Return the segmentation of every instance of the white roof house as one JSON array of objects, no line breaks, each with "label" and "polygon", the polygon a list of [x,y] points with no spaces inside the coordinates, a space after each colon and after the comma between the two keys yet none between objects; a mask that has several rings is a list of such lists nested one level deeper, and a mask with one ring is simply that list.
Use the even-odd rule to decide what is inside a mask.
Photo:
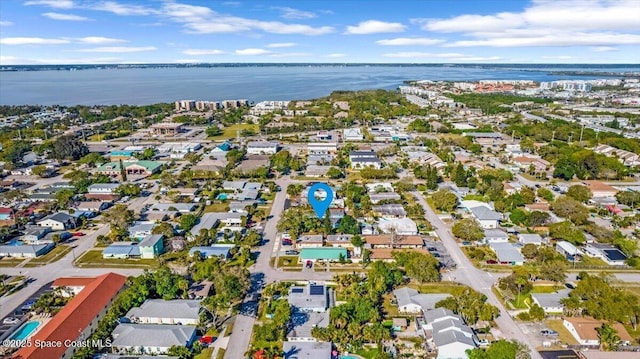
[{"label": "white roof house", "polygon": [[290,288],[287,300],[291,306],[302,312],[324,312],[329,308],[328,289],[325,285],[308,285],[306,286],[294,286]]},{"label": "white roof house", "polygon": [[343,137],[344,141],[361,141],[365,138],[360,128],[352,128],[350,129],[344,129],[343,132]]},{"label": "white roof house", "polygon": [[493,243],[489,246],[496,254],[498,261],[502,264],[520,265],[524,264],[524,258],[518,249],[511,243]]},{"label": "white roof house", "polygon": [[285,341],[283,344],[284,359],[300,359],[305,358],[312,359],[332,359],[332,344],[329,342],[303,342],[295,341],[297,342]]},{"label": "white roof house", "polygon": [[479,206],[477,207],[473,207],[469,209],[474,217],[478,220],[482,228],[486,229],[497,228],[499,222],[502,218],[501,214],[495,211],[484,206]]},{"label": "white roof house", "polygon": [[561,302],[561,300],[568,297],[570,290],[568,289],[564,289],[554,293],[532,293],[531,295],[533,302],[542,308],[547,314],[552,313],[562,313],[564,309],[564,306]]},{"label": "white roof house", "polygon": [[397,289],[393,292],[397,302],[398,308],[401,313],[419,313],[434,309],[436,303],[451,296],[450,294],[422,294],[414,289],[407,287],[402,287]]},{"label": "white roof house", "polygon": [[518,241],[522,244],[532,244],[539,245],[543,244],[543,238],[538,234],[526,234],[520,233],[522,234],[518,234]]},{"label": "white roof house", "polygon": [[196,333],[196,327],[183,325],[145,324],[132,324],[124,323],[118,325],[112,333],[113,340],[112,345],[112,351],[123,354],[166,354],[171,346],[181,346],[190,347],[195,339]]},{"label": "white roof house", "polygon": [[263,154],[274,154],[278,151],[279,147],[279,142],[256,141],[252,141],[247,144],[247,154],[254,154],[258,155]]},{"label": "white roof house", "polygon": [[130,318],[133,322],[148,324],[170,324],[197,325],[200,319],[199,315],[200,311],[200,300],[173,300],[151,299],[146,301],[139,307],[135,307],[127,312],[126,317]]}]

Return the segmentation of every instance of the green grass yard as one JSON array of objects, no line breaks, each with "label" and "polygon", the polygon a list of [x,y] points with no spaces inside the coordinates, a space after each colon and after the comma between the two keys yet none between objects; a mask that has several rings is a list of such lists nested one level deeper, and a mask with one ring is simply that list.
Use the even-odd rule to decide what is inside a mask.
[{"label": "green grass yard", "polygon": [[259,126],[255,124],[235,124],[229,127],[225,127],[223,132],[221,135],[208,138],[211,140],[224,140],[234,138],[236,138],[238,134],[237,133],[238,131],[247,130],[251,130],[258,134]]},{"label": "green grass yard", "polygon": [[76,266],[81,267],[85,267],[102,268],[106,267],[133,268],[154,268],[158,266],[158,261],[155,259],[102,259],[102,250],[90,250],[86,252],[75,261]]},{"label": "green grass yard", "polygon": [[54,262],[64,257],[68,253],[72,250],[72,247],[67,245],[59,245],[54,248],[48,253],[42,256],[32,259],[24,265],[27,267],[36,267],[44,265],[49,263]]}]

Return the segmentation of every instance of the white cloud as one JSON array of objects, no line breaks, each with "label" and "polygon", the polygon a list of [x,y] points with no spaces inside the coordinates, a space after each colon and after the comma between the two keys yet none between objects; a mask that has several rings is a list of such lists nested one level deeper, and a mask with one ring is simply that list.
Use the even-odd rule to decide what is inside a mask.
[{"label": "white cloud", "polygon": [[502,37],[492,37],[484,39],[474,40],[462,40],[442,45],[445,47],[475,47],[479,46],[502,47],[524,47],[547,46],[603,46],[615,44],[620,45],[629,45],[640,44],[640,35],[632,34],[598,33],[552,33],[529,36],[525,33],[518,32],[514,33],[505,32]]},{"label": "white cloud", "polygon": [[11,56],[0,56],[0,65],[6,66],[7,65],[25,65],[64,64],[97,64],[120,63],[124,62],[122,58],[112,57],[84,58],[39,58],[37,59],[23,58]]},{"label": "white cloud", "polygon": [[126,40],[113,38],[94,36],[90,36],[88,37],[84,37],[75,39],[79,42],[87,44],[95,44],[116,43],[124,43],[129,42]]},{"label": "white cloud", "polygon": [[297,45],[296,43],[292,42],[289,42],[285,43],[271,43],[266,45],[266,47],[271,48],[284,48],[293,47]]},{"label": "white cloud", "polygon": [[264,49],[250,48],[246,48],[248,49],[237,50],[236,49],[235,54],[239,55],[248,56],[265,55],[272,54],[272,52]]},{"label": "white cloud", "polygon": [[638,14],[640,14],[640,2],[635,0],[596,0],[592,1],[578,0],[537,0],[520,12],[504,12],[487,15],[466,14],[446,19],[412,19],[412,23],[420,24],[424,30],[446,33],[461,33],[470,38],[457,41],[444,45],[448,47],[467,47],[478,46],[501,47],[558,46],[605,46],[631,44],[638,44]]},{"label": "white cloud", "polygon": [[265,21],[220,14],[207,7],[175,3],[165,3],[162,10],[163,15],[176,22],[183,24],[187,32],[199,34],[248,32],[258,30],[269,33],[282,34],[321,35],[333,32],[335,28],[328,26],[313,27],[308,25],[283,23],[276,21]]},{"label": "white cloud", "polygon": [[315,13],[292,8],[288,7],[271,7],[274,9],[278,10],[282,12],[280,16],[286,19],[311,19],[317,17]]},{"label": "white cloud", "polygon": [[141,52],[154,51],[158,49],[152,46],[138,47],[130,47],[122,46],[120,47],[100,47],[75,50],[78,52],[87,52],[110,53],[126,53]]},{"label": "white cloud", "polygon": [[87,17],[71,14],[58,13],[52,12],[46,12],[48,13],[44,13],[41,15],[50,19],[65,21],[92,21],[94,20]]},{"label": "white cloud", "polygon": [[492,56],[484,57],[465,54],[457,53],[440,53],[418,52],[399,52],[395,53],[388,53],[381,55],[385,57],[396,58],[425,58],[442,59],[450,61],[476,61],[480,62],[485,61],[494,61],[501,60],[503,57],[496,56]]},{"label": "white cloud", "polygon": [[328,54],[324,57],[331,58],[342,58],[347,56],[346,54],[342,53],[330,53],[332,54]]},{"label": "white cloud", "polygon": [[615,51],[619,50],[615,47],[605,46],[601,46],[597,47],[593,47],[592,46],[591,51],[596,52],[608,52]]},{"label": "white cloud", "polygon": [[25,2],[24,5],[40,5],[54,8],[65,9],[70,9],[76,7],[75,3],[71,0],[31,0]]},{"label": "white cloud", "polygon": [[439,44],[445,42],[445,40],[438,39],[422,38],[396,38],[394,39],[385,39],[376,41],[377,44],[387,46],[417,46],[415,45],[427,46]]},{"label": "white cloud", "polygon": [[188,49],[183,51],[183,54],[188,55],[194,56],[211,55],[218,55],[225,54],[225,52],[221,50],[215,49]]},{"label": "white cloud", "polygon": [[71,42],[66,39],[41,38],[37,37],[10,37],[8,38],[0,38],[0,44],[9,45],[50,45],[67,44]]},{"label": "white cloud", "polygon": [[308,57],[313,55],[312,53],[302,52],[293,52],[289,53],[275,53],[268,55],[271,57],[283,58],[290,57]]},{"label": "white cloud", "polygon": [[14,23],[10,21],[0,21],[0,26],[10,26],[14,25]]},{"label": "white cloud", "polygon": [[355,26],[347,26],[347,31],[346,29],[345,34],[364,34],[387,33],[393,33],[402,32],[405,30],[406,26],[400,23],[392,22],[385,22],[377,20],[367,20],[369,21],[364,21]]},{"label": "white cloud", "polygon": [[121,4],[114,1],[103,1],[96,4],[91,5],[87,6],[92,10],[110,12],[117,15],[124,16],[142,16],[156,14],[159,12],[154,9],[139,5]]}]

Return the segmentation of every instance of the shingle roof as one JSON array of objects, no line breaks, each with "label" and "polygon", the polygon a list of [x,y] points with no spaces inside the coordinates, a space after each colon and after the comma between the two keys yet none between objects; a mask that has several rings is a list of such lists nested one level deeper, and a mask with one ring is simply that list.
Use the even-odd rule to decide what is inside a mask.
[{"label": "shingle roof", "polygon": [[164,318],[187,319],[192,319],[199,320],[200,300],[173,300],[151,299],[152,300],[147,300],[139,307],[132,308],[126,315],[127,317]]},{"label": "shingle roof", "polygon": [[[32,337],[32,341],[52,342],[56,341],[75,340],[78,336],[80,331],[84,330],[112,300],[124,285],[127,277],[113,273],[108,273],[97,277],[89,283],[70,301],[39,331]],[[26,359],[31,358],[35,359],[42,358],[60,358],[68,348],[64,346],[58,347],[38,348],[31,346],[22,348],[15,353],[16,358]]]},{"label": "shingle roof", "polygon": [[499,213],[483,206],[480,206],[471,208],[469,209],[478,220],[500,220],[502,217]]},{"label": "shingle roof", "polygon": [[454,330],[447,330],[447,331],[435,333],[433,335],[434,342],[438,348],[456,342],[465,344],[470,346],[475,347],[475,344],[472,338],[470,338],[459,332]]},{"label": "shingle roof", "polygon": [[117,326],[112,334],[114,339],[112,343],[113,347],[139,347],[143,346],[156,347],[186,346],[190,340],[194,337],[196,328],[195,326],[175,325],[149,324],[134,324],[124,323]]}]

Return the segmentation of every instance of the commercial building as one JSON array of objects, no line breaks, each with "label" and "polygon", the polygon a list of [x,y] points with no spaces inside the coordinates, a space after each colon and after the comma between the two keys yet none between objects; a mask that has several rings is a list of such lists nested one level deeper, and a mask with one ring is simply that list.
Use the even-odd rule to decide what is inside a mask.
[{"label": "commercial building", "polygon": [[247,154],[252,155],[250,154],[257,155],[263,155],[267,154],[268,155],[277,153],[279,149],[279,143],[275,142],[261,141],[252,141],[247,144]]},{"label": "commercial building", "polygon": [[164,122],[154,124],[149,127],[151,134],[155,136],[174,136],[184,131],[184,124],[180,123]]},{"label": "commercial building", "polygon": [[155,355],[166,354],[172,346],[176,346],[191,347],[196,336],[196,326],[178,325],[148,324],[134,324],[122,323],[117,326],[112,334],[113,339],[112,346],[112,351],[116,353],[127,354],[148,354]]},{"label": "commercial building", "polygon": [[[113,273],[108,273],[94,278],[88,279],[82,289],[49,321],[31,338],[31,342],[37,341],[50,343],[57,342],[74,341],[80,338],[89,338],[117,295],[123,289],[127,277]],[[60,346],[44,347],[28,346],[20,348],[15,354],[15,358],[28,359],[55,358],[68,358],[72,357],[77,348],[73,346]]]},{"label": "commercial building", "polygon": [[175,300],[149,299],[144,302],[140,307],[134,307],[127,312],[126,317],[135,323],[148,324],[165,324],[198,325],[200,320],[200,300],[185,300],[181,299]]}]

